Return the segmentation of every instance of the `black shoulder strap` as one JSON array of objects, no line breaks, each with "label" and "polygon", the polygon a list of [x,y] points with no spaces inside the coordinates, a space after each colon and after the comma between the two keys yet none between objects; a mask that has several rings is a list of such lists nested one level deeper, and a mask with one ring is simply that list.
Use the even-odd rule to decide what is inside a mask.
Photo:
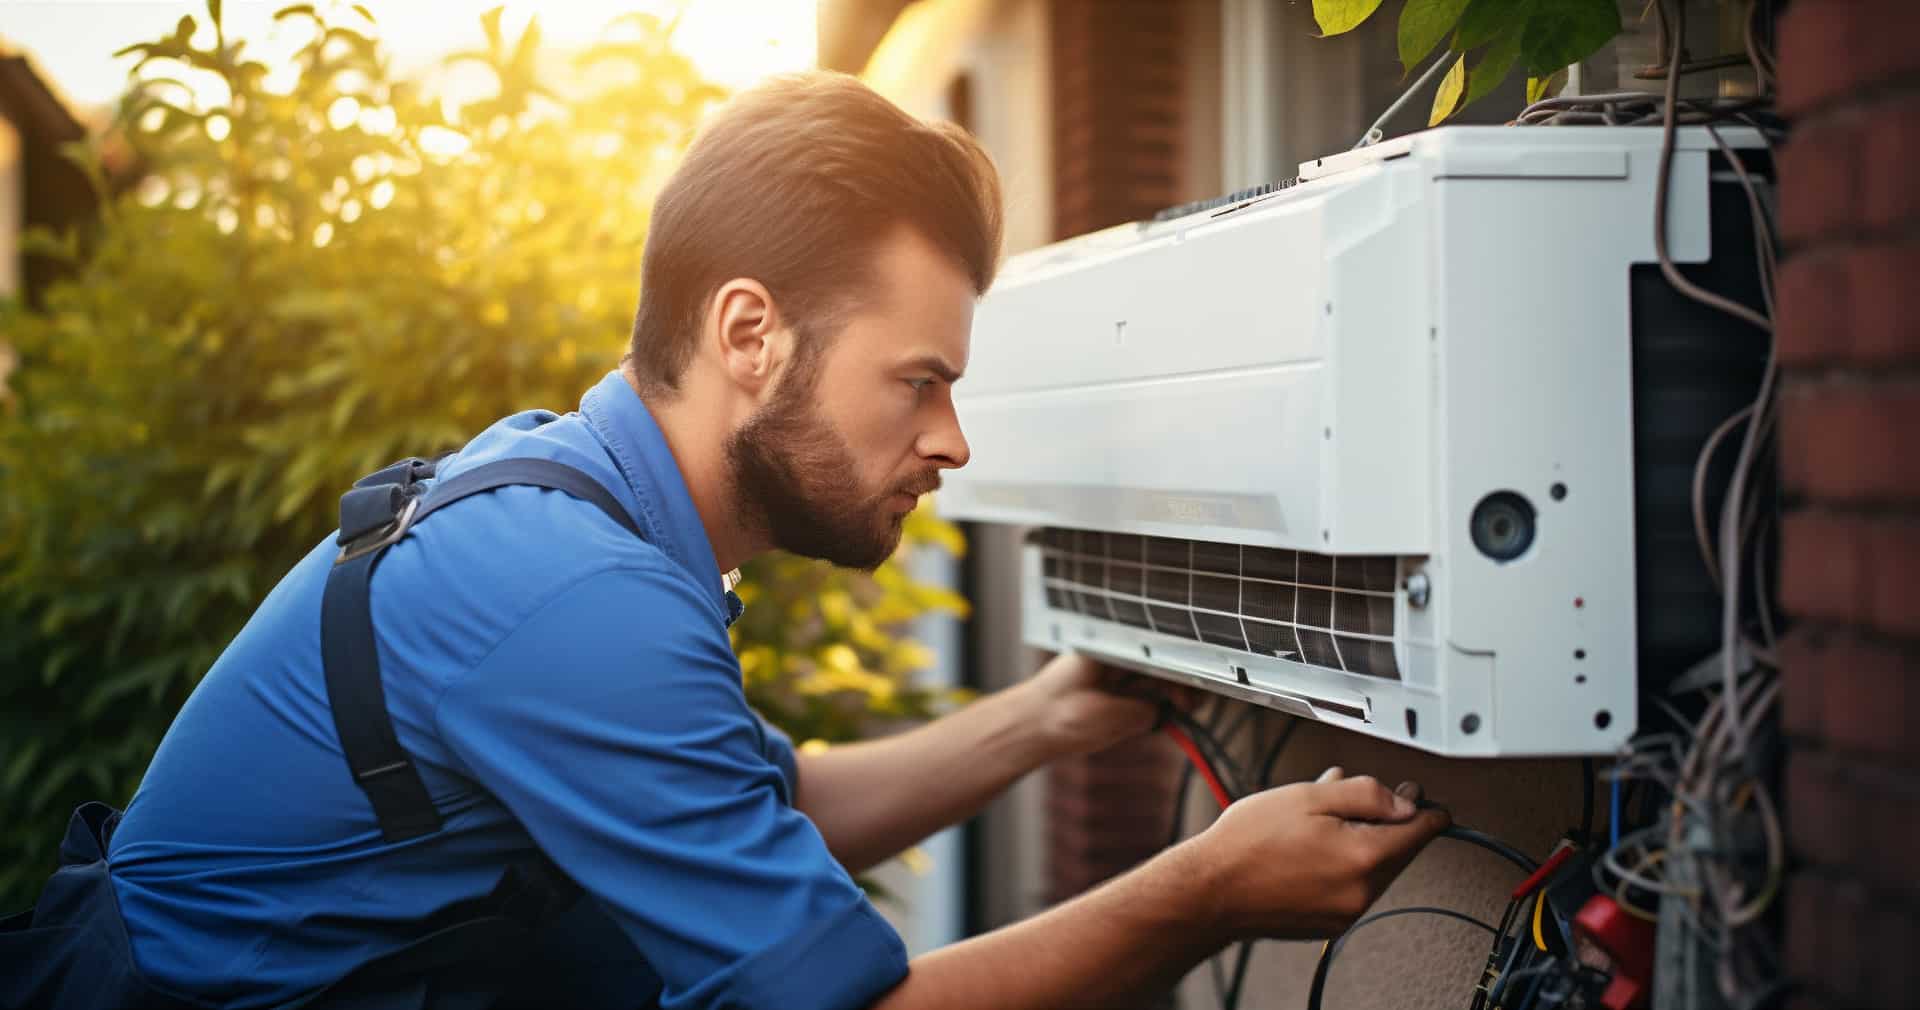
[{"label": "black shoulder strap", "polygon": [[333,719],[355,781],[369,797],[386,841],[396,842],[438,831],[442,823],[419,774],[399,744],[384,697],[370,608],[370,579],[378,559],[416,523],[453,502],[503,486],[530,485],[557,490],[592,503],[635,536],[643,536],[633,517],[602,484],[578,469],[545,459],[507,459],[479,466],[424,491],[422,481],[433,476],[436,464],[415,459],[399,462],[357,483],[342,499],[341,552],[329,574],[323,596],[321,626],[324,675]]}]

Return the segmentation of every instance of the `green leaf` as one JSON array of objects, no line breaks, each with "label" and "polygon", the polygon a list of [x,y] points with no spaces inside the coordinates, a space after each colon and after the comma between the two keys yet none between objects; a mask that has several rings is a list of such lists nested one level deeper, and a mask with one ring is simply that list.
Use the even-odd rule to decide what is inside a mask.
[{"label": "green leaf", "polygon": [[1397,28],[1399,56],[1404,69],[1410,72],[1428,56],[1459,20],[1469,0],[1408,0],[1399,20]]},{"label": "green leaf", "polygon": [[1466,82],[1466,61],[1463,53],[1443,77],[1435,96],[1428,126],[1437,126],[1452,114],[1458,106],[1462,97]]},{"label": "green leaf", "polygon": [[1528,73],[1542,77],[1584,59],[1613,38],[1620,30],[1619,16],[1614,0],[1540,0],[1538,8],[1527,24],[1522,43],[1522,51]]},{"label": "green leaf", "polygon": [[1529,105],[1554,95],[1564,83],[1565,77],[1564,72],[1560,71],[1543,76],[1529,76],[1527,81],[1526,100]]},{"label": "green leaf", "polygon": [[1485,51],[1478,62],[1469,72],[1468,88],[1459,108],[1464,109],[1493,91],[1508,77],[1517,60],[1520,49],[1519,33],[1515,32],[1496,39]]},{"label": "green leaf", "polygon": [[1339,35],[1352,30],[1368,19],[1381,5],[1384,0],[1313,0],[1313,10],[1316,22],[1325,36]]},{"label": "green leaf", "polygon": [[1522,34],[1526,22],[1539,0],[1472,0],[1460,20],[1453,48],[1463,51],[1480,48],[1503,34],[1512,34],[1517,38]]},{"label": "green leaf", "polygon": [[25,782],[28,774],[32,771],[46,742],[45,737],[31,739],[13,755],[4,772],[0,774],[0,787],[10,793],[19,790]]}]

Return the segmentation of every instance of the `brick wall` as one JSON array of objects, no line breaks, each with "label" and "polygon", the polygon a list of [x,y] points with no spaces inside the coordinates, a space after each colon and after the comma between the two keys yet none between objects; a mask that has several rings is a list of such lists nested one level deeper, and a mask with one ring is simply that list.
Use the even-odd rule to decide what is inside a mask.
[{"label": "brick wall", "polygon": [[[1054,229],[1057,237],[1067,237],[1146,217],[1183,199],[1180,176],[1184,155],[1183,4],[1158,0],[1052,0],[1049,9],[1053,143]],[[1146,859],[1165,845],[1178,771],[1178,753],[1158,738],[1146,738],[1097,754],[1056,764],[1047,774],[1048,899],[1061,901]]]},{"label": "brick wall", "polygon": [[1792,742],[1786,781],[1787,823],[1796,864],[1786,887],[1787,969],[1801,985],[1796,1007],[1911,1007],[1920,986],[1920,877],[1911,850],[1920,837],[1920,728],[1912,725],[1920,699],[1920,311],[1920,4],[1910,0],[1794,0],[1781,25],[1781,100],[1796,129],[1780,163],[1782,231],[1788,254],[1780,281],[1777,347],[1782,366],[1781,464],[1790,499],[1782,534],[1781,601],[1798,623],[1782,654],[1785,722]]}]

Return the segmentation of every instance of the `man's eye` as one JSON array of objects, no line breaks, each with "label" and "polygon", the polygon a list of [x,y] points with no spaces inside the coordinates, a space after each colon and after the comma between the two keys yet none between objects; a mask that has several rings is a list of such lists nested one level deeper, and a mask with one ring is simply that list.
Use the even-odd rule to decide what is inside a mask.
[{"label": "man's eye", "polygon": [[934,381],[930,378],[914,378],[906,380],[906,383],[917,393],[930,385]]}]

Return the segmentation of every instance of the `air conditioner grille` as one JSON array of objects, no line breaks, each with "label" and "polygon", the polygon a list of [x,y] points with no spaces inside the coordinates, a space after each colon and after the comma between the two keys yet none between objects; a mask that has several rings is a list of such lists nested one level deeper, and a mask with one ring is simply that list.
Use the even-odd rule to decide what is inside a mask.
[{"label": "air conditioner grille", "polygon": [[1396,558],[1391,556],[1342,556],[1213,542],[1053,528],[1036,530],[1028,541],[1040,549],[1045,596],[1049,607],[1180,637],[1369,676],[1399,679],[1401,674],[1394,650]]}]

